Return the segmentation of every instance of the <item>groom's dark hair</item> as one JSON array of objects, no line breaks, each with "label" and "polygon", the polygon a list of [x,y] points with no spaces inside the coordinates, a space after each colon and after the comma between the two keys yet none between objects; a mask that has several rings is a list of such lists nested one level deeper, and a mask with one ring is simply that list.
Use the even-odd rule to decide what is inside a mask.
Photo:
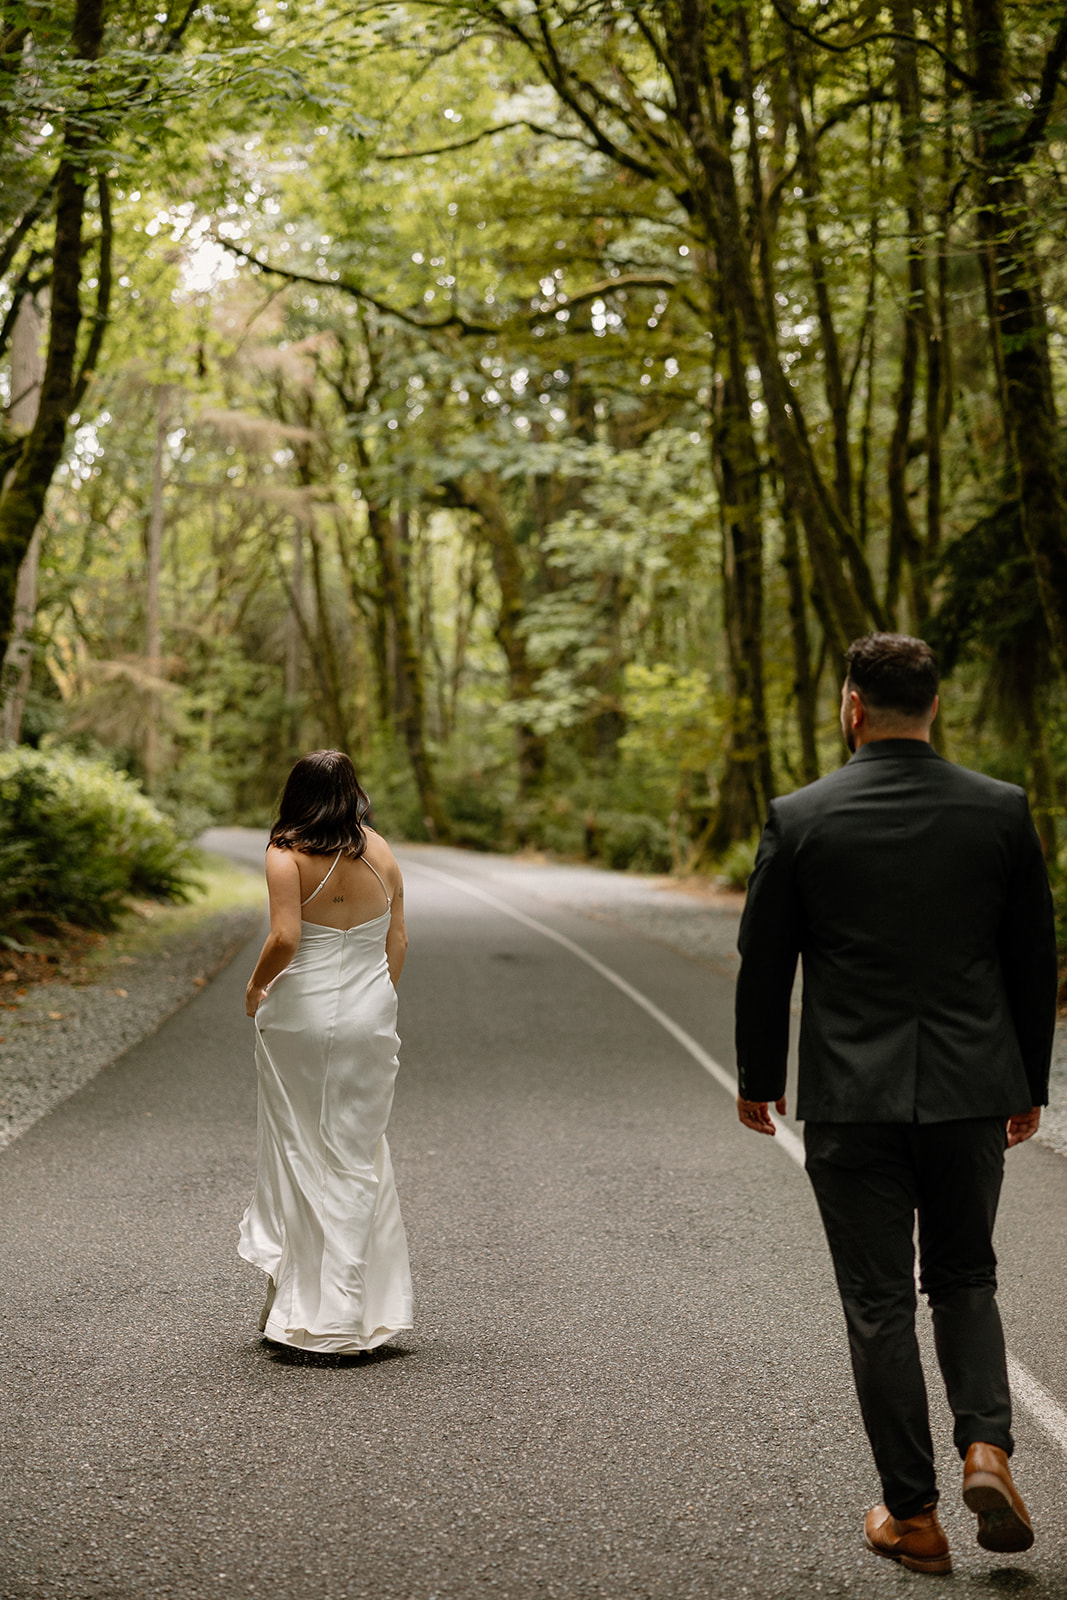
[{"label": "groom's dark hair", "polygon": [[854,640],[846,653],[848,682],[861,696],[870,709],[918,719],[929,711],[938,692],[939,676],[936,654],[925,641],[910,636],[885,633],[873,633]]}]

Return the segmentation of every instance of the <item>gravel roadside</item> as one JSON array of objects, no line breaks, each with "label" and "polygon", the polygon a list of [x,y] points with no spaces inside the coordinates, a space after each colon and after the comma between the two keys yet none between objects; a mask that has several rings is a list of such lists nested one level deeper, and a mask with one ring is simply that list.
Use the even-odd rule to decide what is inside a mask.
[{"label": "gravel roadside", "polygon": [[262,911],[245,906],[212,914],[193,926],[167,938],[160,948],[136,956],[119,956],[99,981],[80,986],[52,982],[36,987],[25,996],[16,1012],[6,1011],[0,1023],[0,1148],[8,1144],[125,1051],[155,1031],[166,1018],[191,998],[236,954],[259,926]]},{"label": "gravel roadside", "polygon": [[1048,1106],[1043,1113],[1038,1140],[1059,1153],[1067,1155],[1067,1019],[1058,1023],[1054,1042]]}]

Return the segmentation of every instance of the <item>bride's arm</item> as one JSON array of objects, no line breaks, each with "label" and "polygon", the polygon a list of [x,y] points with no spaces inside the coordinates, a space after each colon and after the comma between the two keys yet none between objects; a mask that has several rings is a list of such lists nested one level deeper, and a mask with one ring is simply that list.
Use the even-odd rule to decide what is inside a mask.
[{"label": "bride's arm", "polygon": [[399,870],[394,861],[395,883],[391,904],[391,917],[386,940],[386,955],[390,979],[396,988],[404,965],[408,944],[404,915],[404,896],[403,883]]},{"label": "bride's arm", "polygon": [[291,852],[270,847],[266,856],[266,875],[269,895],[271,927],[246,990],[246,1014],[254,1015],[269,985],[289,964],[300,945],[301,933],[300,879],[297,861]]}]

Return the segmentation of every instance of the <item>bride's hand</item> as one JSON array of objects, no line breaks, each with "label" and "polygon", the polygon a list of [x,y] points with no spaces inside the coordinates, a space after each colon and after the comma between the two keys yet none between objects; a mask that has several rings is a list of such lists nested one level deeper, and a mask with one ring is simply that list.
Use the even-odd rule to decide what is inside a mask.
[{"label": "bride's hand", "polygon": [[246,990],[246,1015],[253,1018],[267,992],[265,988],[253,988],[250,983]]}]

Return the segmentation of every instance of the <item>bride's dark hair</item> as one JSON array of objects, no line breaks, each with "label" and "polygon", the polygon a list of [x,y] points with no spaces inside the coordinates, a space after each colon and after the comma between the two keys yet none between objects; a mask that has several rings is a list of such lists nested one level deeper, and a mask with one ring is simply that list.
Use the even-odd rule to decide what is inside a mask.
[{"label": "bride's dark hair", "polygon": [[359,783],[352,761],[343,751],[323,750],[309,753],[297,761],[289,775],[280,798],[278,820],[272,825],[270,843],[281,849],[295,849],[311,854],[334,854],[339,850],[352,859],[358,859],[364,854],[366,843],[364,820],[370,810],[370,800]]}]

